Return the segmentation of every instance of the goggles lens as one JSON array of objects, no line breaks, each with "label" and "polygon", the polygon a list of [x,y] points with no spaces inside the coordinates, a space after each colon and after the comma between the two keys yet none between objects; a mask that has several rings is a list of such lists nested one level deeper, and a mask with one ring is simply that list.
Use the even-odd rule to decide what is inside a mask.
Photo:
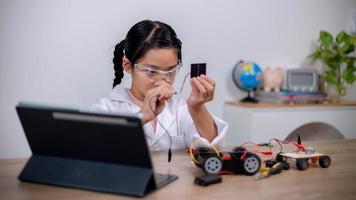
[{"label": "goggles lens", "polygon": [[175,78],[176,75],[179,71],[182,65],[178,64],[172,69],[166,71],[162,70],[160,70],[151,66],[146,65],[134,64],[135,68],[138,69],[139,72],[146,77],[152,80],[157,80],[164,76],[171,79]]}]

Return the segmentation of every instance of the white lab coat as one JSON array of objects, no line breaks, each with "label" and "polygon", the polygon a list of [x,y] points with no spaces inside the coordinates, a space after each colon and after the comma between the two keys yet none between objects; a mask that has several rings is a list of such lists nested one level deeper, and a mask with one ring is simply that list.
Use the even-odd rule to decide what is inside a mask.
[{"label": "white lab coat", "polygon": [[[190,114],[185,100],[173,96],[171,100],[167,101],[163,110],[158,116],[158,120],[155,131],[151,123],[144,124],[144,128],[148,145],[149,145],[152,150],[169,149],[170,141],[168,134],[171,136],[172,142],[172,149],[189,147],[192,143],[193,139],[199,141],[199,143],[207,144],[209,143],[205,138],[201,137],[196,128]],[[112,91],[109,96],[101,99],[90,107],[91,110],[96,110],[112,112],[118,112],[137,113],[142,109],[137,105],[135,104],[129,95],[127,89],[117,85]],[[212,117],[217,127],[218,133],[217,137],[211,143],[221,148],[223,144],[224,138],[228,128],[228,124],[222,120],[214,116]],[[166,134],[165,128],[168,132]],[[164,128],[160,125],[164,125]]]}]

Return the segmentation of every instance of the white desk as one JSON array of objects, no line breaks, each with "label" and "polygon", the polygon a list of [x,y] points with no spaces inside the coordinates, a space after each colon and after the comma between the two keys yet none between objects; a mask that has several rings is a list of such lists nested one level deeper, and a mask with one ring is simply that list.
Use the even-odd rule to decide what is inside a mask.
[{"label": "white desk", "polygon": [[356,138],[355,129],[356,131],[356,102],[343,101],[338,104],[282,104],[260,103],[256,104],[235,102],[226,102],[224,106],[224,113],[223,117],[229,124],[229,129],[226,138],[225,145],[238,145],[246,141],[261,142],[267,142],[271,137],[282,139],[286,138],[291,132],[304,125],[312,123],[322,123],[338,130],[344,138]]}]

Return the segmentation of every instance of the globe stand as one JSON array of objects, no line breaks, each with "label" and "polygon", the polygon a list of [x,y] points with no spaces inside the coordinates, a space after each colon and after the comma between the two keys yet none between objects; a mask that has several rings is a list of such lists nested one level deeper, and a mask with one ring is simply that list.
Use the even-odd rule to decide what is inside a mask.
[{"label": "globe stand", "polygon": [[253,97],[252,98],[251,92],[252,94],[252,90],[249,90],[247,91],[248,93],[247,97],[244,98],[240,100],[240,102],[247,103],[258,103],[258,100]]}]

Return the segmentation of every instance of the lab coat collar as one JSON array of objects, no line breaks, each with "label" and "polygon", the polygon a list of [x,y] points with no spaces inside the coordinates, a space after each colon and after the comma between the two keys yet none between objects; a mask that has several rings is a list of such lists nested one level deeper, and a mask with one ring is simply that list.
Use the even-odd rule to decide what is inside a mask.
[{"label": "lab coat collar", "polygon": [[131,108],[131,112],[133,113],[137,113],[140,112],[141,108],[133,102],[133,101],[129,95],[127,90],[129,89],[127,88],[125,88],[119,85],[118,85],[114,87],[109,96],[110,99],[114,101],[118,101],[124,103],[126,103]]},{"label": "lab coat collar", "polygon": [[111,92],[109,96],[110,99],[119,101],[131,104],[135,104],[134,103],[131,99],[128,93],[128,88],[125,88],[119,85],[116,85]]}]

